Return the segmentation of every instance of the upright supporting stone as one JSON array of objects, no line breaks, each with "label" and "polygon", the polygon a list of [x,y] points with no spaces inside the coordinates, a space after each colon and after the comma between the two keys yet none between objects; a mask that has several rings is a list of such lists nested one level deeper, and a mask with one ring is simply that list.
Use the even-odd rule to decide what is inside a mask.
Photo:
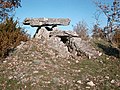
[{"label": "upright supporting stone", "polygon": [[49,33],[51,32],[47,31],[48,30],[44,27],[40,27],[39,29],[38,27],[38,31],[35,35],[34,38],[36,38],[48,40],[49,38]]}]

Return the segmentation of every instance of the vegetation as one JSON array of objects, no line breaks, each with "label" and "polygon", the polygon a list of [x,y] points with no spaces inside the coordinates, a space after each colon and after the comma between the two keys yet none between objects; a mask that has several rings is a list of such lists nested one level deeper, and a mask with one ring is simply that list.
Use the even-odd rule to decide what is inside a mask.
[{"label": "vegetation", "polygon": [[120,49],[120,29],[119,29],[117,30],[116,31],[114,35],[113,38],[114,43],[116,44],[119,49]]},{"label": "vegetation", "polygon": [[0,0],[0,21],[6,20],[5,19],[7,16],[8,18],[11,12],[12,14],[13,9],[14,11],[16,7],[17,8],[22,5],[20,5],[21,0]]},{"label": "vegetation", "polygon": [[104,31],[102,30],[103,29],[98,26],[99,25],[94,25],[93,28],[93,33],[92,37],[94,38],[98,38],[105,39],[106,38],[105,35]]},{"label": "vegetation", "polygon": [[80,37],[85,40],[89,39],[88,38],[88,30],[87,25],[85,21],[81,21],[79,22],[75,25],[73,29],[79,36]]},{"label": "vegetation", "polygon": [[[114,0],[113,4],[111,7],[107,5],[100,2],[95,2],[95,3],[102,11],[107,17],[108,21],[108,24],[102,29],[99,24],[99,16],[100,15],[96,16],[95,15],[96,23],[93,27],[93,35],[94,39],[89,40],[93,46],[102,53],[102,56],[98,57],[94,59],[88,59],[88,58],[84,56],[80,56],[80,58],[73,57],[67,58],[62,58],[57,56],[57,51],[53,50],[49,47],[48,49],[47,44],[48,43],[42,42],[40,42],[40,40],[35,39],[29,40],[29,36],[26,33],[18,24],[18,21],[14,21],[14,19],[12,18],[8,18],[11,11],[20,6],[20,0],[0,0],[0,18],[2,22],[0,24],[0,60],[2,60],[2,62],[0,62],[0,90],[88,90],[86,89],[93,90],[120,90],[120,50],[119,52],[120,46],[120,30],[119,23],[120,13],[118,10],[118,0]],[[77,23],[74,27],[74,31],[78,32],[77,33],[82,39],[87,40],[88,36],[87,29],[88,31],[87,24],[83,21]],[[23,47],[18,50],[14,50],[21,42],[22,41],[27,41],[28,39],[29,41],[24,44]],[[14,51],[11,56],[9,56],[9,52],[10,52]],[[106,41],[106,39],[109,39],[112,43]],[[110,38],[109,34],[112,34],[112,39]],[[116,46],[113,45],[115,44]],[[4,57],[4,62],[3,60]]]},{"label": "vegetation", "polygon": [[17,45],[19,45],[21,41],[27,41],[28,39],[28,35],[24,32],[20,26],[18,26],[18,22],[13,20],[13,18],[8,19],[8,17],[4,22],[0,24],[0,58],[2,58],[8,56],[9,52],[14,49]]},{"label": "vegetation", "polygon": [[[114,41],[119,41],[120,38],[116,36],[120,36],[120,35],[117,34],[119,34],[120,26],[120,8],[119,10],[120,6],[120,1],[118,0],[114,0],[112,4],[112,5],[103,4],[103,2],[95,1],[95,3],[104,14],[107,18],[107,25],[103,28],[105,29],[101,29],[100,32],[97,32],[100,33],[101,33],[101,30],[103,35],[107,40],[107,41],[111,41],[109,42],[114,43]],[[98,31],[97,30],[98,29],[94,30],[94,31]],[[98,21],[98,18],[95,19]],[[96,25],[98,26],[97,23]],[[96,34],[97,34],[97,33],[93,33]],[[117,43],[118,45],[118,42]]]},{"label": "vegetation", "polygon": [[[13,53],[13,55],[9,61],[4,61],[4,62],[0,67],[0,89],[11,90],[17,90],[21,89],[26,90],[67,90],[71,89],[72,90],[87,90],[85,89],[94,90],[119,90],[120,84],[120,73],[119,66],[120,60],[115,57],[111,54],[110,56],[108,52],[104,53],[104,54],[96,59],[86,59],[88,58],[75,59],[73,58],[69,59],[57,57],[52,57],[48,51],[52,51],[49,49],[45,47],[47,46],[38,44],[40,42],[32,41],[28,41],[24,47],[20,50],[17,51]],[[108,48],[110,43],[107,43],[103,41],[100,41],[96,43],[93,42],[100,51],[106,52],[100,46],[99,48],[99,44],[104,45]],[[92,85],[87,83],[92,82]],[[29,46],[27,48],[26,45],[27,45]]]}]

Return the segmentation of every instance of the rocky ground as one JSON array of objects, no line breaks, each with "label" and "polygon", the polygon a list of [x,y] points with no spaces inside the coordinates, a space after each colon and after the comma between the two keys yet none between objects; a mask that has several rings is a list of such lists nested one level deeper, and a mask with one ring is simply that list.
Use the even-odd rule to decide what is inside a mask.
[{"label": "rocky ground", "polygon": [[60,56],[58,51],[48,46],[47,43],[36,39],[32,39],[32,40],[25,42],[27,43],[22,43],[20,47],[19,45],[14,52],[10,54],[10,56],[5,59],[0,65],[0,90],[120,90],[120,63],[119,58],[117,58],[113,56],[109,56],[104,54],[96,59],[88,59],[88,58],[84,56],[74,57],[71,55],[70,56],[65,58]]}]

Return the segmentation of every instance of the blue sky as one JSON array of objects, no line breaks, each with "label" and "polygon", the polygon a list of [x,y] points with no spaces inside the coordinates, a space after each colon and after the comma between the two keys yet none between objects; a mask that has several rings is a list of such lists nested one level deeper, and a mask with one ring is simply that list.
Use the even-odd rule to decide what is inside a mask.
[{"label": "blue sky", "polygon": [[[62,29],[71,30],[73,29],[72,25],[76,25],[76,23],[78,23],[80,21],[85,20],[83,21],[87,22],[89,29],[91,29],[95,21],[96,20],[92,17],[95,15],[93,15],[96,11],[96,7],[94,3],[92,1],[94,0],[20,0],[22,1],[21,3],[22,7],[17,9],[16,8],[16,13],[15,17],[17,18],[18,16],[18,20],[22,23],[24,19],[28,17],[31,18],[47,17],[52,18],[70,18],[71,20],[71,22],[69,26],[65,26],[63,27],[65,28],[61,27]],[[35,31],[36,28],[28,27],[30,26],[26,26],[22,25],[28,30],[28,33],[32,35],[36,32]],[[105,20],[106,19],[104,15],[100,20],[101,20],[102,25],[104,25],[106,23]],[[92,31],[89,31],[89,35],[91,32]],[[107,0],[110,1],[114,1],[112,0]]]}]

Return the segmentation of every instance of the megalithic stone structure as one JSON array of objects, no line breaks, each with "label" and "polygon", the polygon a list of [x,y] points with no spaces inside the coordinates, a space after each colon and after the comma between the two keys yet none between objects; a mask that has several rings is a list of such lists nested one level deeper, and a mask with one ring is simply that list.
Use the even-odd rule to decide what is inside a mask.
[{"label": "megalithic stone structure", "polygon": [[32,27],[38,27],[38,28],[34,36],[35,38],[39,38],[42,39],[40,38],[48,39],[49,38],[49,34],[50,32],[48,31],[52,31],[56,29],[58,25],[65,26],[69,25],[71,20],[67,18],[26,18],[23,23],[25,25],[30,25]]},{"label": "megalithic stone structure", "polygon": [[60,30],[56,28],[59,25],[65,26],[69,25],[70,21],[70,19],[66,18],[33,18],[29,19],[31,18],[26,18],[23,23],[26,25],[29,25],[33,27],[38,27],[38,28],[34,36],[36,38],[40,39],[40,41],[45,42],[47,41],[47,45],[51,48],[59,52],[60,57],[69,57],[69,55],[73,54],[71,55],[78,56],[82,56],[80,55],[84,54],[90,58],[96,58],[98,56],[102,55],[102,53],[100,53],[87,41],[81,39],[78,34],[74,31],[66,31]]}]

